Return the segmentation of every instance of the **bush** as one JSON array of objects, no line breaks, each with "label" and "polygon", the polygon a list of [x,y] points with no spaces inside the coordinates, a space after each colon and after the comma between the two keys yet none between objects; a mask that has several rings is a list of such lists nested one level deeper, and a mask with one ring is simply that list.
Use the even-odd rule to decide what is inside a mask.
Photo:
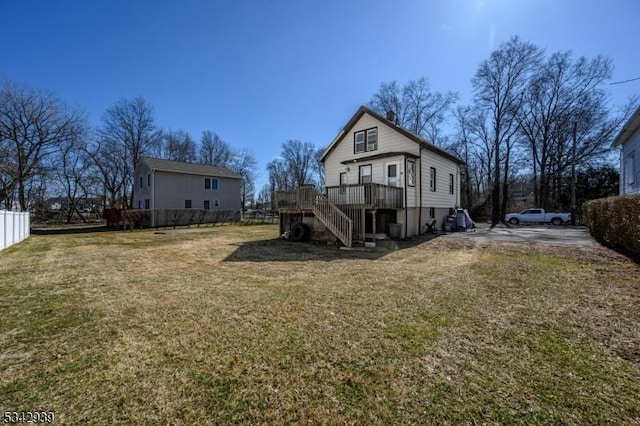
[{"label": "bush", "polygon": [[612,197],[588,201],[583,204],[583,211],[585,215],[586,223],[593,237],[602,244],[638,260],[640,259],[640,194],[623,197]]}]

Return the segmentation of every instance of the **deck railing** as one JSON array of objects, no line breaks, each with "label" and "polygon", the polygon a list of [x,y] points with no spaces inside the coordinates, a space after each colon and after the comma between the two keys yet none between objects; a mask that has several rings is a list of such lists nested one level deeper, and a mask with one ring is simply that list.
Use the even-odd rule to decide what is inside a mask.
[{"label": "deck railing", "polygon": [[340,206],[345,205],[364,208],[380,208],[395,209],[403,207],[403,189],[399,187],[385,185],[374,183],[366,183],[364,184],[355,184],[327,187],[327,198],[334,204]]},{"label": "deck railing", "polygon": [[283,209],[290,208],[299,209],[312,209],[315,201],[315,196],[318,192],[314,186],[306,185],[295,189],[282,191],[276,191],[276,209]]}]

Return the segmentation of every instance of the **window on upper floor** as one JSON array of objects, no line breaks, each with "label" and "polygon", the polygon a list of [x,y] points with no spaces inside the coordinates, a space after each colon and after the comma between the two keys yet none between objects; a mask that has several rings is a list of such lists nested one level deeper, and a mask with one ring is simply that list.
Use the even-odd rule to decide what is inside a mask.
[{"label": "window on upper floor", "polygon": [[217,190],[218,188],[218,179],[216,178],[205,178],[205,189]]},{"label": "window on upper floor", "polygon": [[151,184],[151,174],[147,174],[147,184],[150,188]]},{"label": "window on upper floor", "polygon": [[455,178],[453,174],[449,174],[449,192],[450,194],[454,194],[454,190],[455,186],[455,184],[454,186]]},{"label": "window on upper floor", "polygon": [[144,187],[143,186],[143,178],[141,175],[139,179],[140,188]]},{"label": "window on upper floor", "polygon": [[437,189],[436,182],[436,170],[434,167],[430,167],[430,191],[432,192],[436,192],[436,187]]},{"label": "window on upper floor", "polygon": [[366,129],[368,130],[359,131],[354,133],[354,153],[359,153],[377,150],[378,136],[377,128]]}]

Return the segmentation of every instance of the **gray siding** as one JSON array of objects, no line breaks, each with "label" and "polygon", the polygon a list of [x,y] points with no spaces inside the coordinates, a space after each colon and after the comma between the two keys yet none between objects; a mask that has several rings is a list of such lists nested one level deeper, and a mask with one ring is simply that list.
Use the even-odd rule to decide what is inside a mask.
[{"label": "gray siding", "polygon": [[[153,184],[153,180],[149,186],[149,180],[148,176],[152,173],[149,167],[144,162],[140,162],[135,171],[134,183],[133,208],[145,208],[145,200],[149,200],[150,206],[152,196],[151,185]],[[140,181],[142,178],[142,185],[140,185]]]},{"label": "gray siding", "polygon": [[[241,179],[210,177],[218,179],[218,190],[205,189],[205,176],[166,172],[162,171],[155,171],[153,181],[155,189],[154,194],[154,204],[152,208],[158,209],[185,208],[185,200],[191,200],[191,208],[198,209],[204,209],[204,200],[210,200],[210,209],[239,210],[241,201]],[[216,199],[219,206],[214,205]]]},{"label": "gray siding", "polygon": [[[180,209],[185,208],[185,200],[191,200],[191,209],[204,209],[204,200],[209,200],[210,210],[239,210],[241,206],[241,179],[198,175],[161,171],[157,170],[153,171],[142,161],[136,169],[134,187],[134,208],[146,208],[146,199],[150,209]],[[218,186],[217,190],[205,189],[205,177],[218,179]]]}]

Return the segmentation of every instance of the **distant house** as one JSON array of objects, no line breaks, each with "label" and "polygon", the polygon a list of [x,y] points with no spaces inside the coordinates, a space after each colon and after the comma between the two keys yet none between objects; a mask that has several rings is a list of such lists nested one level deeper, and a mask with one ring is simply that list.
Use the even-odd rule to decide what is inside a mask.
[{"label": "distant house", "polygon": [[[394,112],[389,112],[385,118],[362,105],[355,113],[325,151],[320,160],[324,163],[326,195],[320,196],[311,194],[308,187],[301,187],[296,194],[284,192],[276,196],[281,216],[281,227],[298,210],[308,210],[346,245],[350,245],[352,240],[364,240],[367,234],[387,233],[392,236],[404,238],[425,233],[435,220],[440,226],[451,211],[460,205],[461,160],[418,135],[396,124]],[[318,229],[316,225],[304,223],[308,227]]]},{"label": "distant house", "polygon": [[239,210],[241,199],[241,176],[224,167],[166,160],[147,157],[142,157],[135,170],[134,193],[134,207],[140,209],[168,209]]},{"label": "distant house", "polygon": [[640,193],[640,106],[630,117],[614,140],[613,146],[620,149],[620,185],[619,194],[622,196]]}]

